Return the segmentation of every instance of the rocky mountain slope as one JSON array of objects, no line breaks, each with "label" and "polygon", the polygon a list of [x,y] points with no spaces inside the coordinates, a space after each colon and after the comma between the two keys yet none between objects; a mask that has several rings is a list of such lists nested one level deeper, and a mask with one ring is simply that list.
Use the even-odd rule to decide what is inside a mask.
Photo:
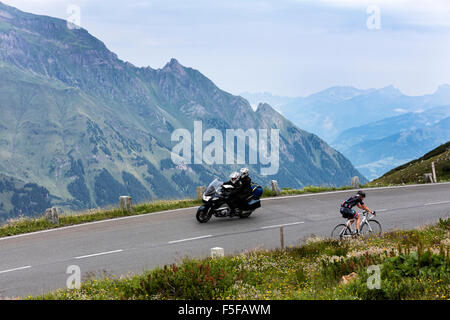
[{"label": "rocky mountain slope", "polygon": [[28,216],[28,217],[42,214],[50,205],[52,200],[53,200],[47,189],[34,183],[26,183],[20,180],[1,174],[0,175],[0,224],[5,222],[10,219],[15,219],[24,216]]},{"label": "rocky mountain slope", "polygon": [[439,182],[450,181],[450,141],[447,142],[421,156],[421,157],[404,164],[393,169],[374,181],[370,182],[371,185],[401,184],[404,183],[419,183],[430,182],[428,181],[424,181],[424,174],[432,173],[431,163],[434,162],[435,168],[436,180]]}]

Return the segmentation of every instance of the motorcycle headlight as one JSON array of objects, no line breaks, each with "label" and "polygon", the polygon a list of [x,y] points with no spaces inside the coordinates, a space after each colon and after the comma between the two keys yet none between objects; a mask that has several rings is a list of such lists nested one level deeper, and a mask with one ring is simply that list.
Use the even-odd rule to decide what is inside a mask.
[{"label": "motorcycle headlight", "polygon": [[208,202],[211,198],[211,196],[207,196],[203,194],[202,197],[202,199],[206,202]]}]

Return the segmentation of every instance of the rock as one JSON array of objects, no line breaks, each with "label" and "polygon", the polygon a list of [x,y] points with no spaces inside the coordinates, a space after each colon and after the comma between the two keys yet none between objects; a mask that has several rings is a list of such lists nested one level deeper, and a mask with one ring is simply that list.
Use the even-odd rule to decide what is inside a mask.
[{"label": "rock", "polygon": [[45,213],[45,217],[48,222],[52,224],[59,224],[59,220],[58,209],[55,207],[51,207],[53,208],[46,209]]},{"label": "rock", "polygon": [[357,273],[353,272],[352,273],[346,276],[342,276],[340,283],[341,284],[347,284],[352,281],[357,279],[359,277]]}]

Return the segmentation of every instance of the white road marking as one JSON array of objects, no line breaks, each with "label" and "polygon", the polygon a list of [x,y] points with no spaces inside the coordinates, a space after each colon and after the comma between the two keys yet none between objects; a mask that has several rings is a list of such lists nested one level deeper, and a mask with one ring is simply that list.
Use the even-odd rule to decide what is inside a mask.
[{"label": "white road marking", "polygon": [[450,201],[440,201],[442,202],[427,203],[426,202],[425,206],[431,205],[435,205],[442,204],[450,203]]},{"label": "white road marking", "polygon": [[104,255],[109,254],[122,252],[124,250],[120,249],[118,250],[110,251],[97,253],[93,254],[85,255],[76,257],[73,259],[80,259],[92,257]]},{"label": "white road marking", "polygon": [[305,222],[293,222],[295,223],[290,223],[275,225],[267,226],[259,228],[261,229],[267,229],[281,227],[295,225],[302,224]]},{"label": "white road marking", "polygon": [[0,271],[0,274],[5,273],[16,271],[27,269],[32,267],[30,266],[23,266],[25,267],[20,267],[7,270]]},{"label": "white road marking", "polygon": [[195,240],[206,238],[212,237],[212,235],[204,235],[206,236],[202,236],[191,238],[182,239],[178,240],[170,241],[167,243],[172,244],[182,242],[190,241]]}]

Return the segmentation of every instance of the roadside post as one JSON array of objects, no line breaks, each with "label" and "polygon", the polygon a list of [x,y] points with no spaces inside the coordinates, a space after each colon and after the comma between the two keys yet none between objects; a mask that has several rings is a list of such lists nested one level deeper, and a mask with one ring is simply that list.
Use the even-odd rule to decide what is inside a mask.
[{"label": "roadside post", "polygon": [[202,199],[202,195],[204,191],[207,188],[204,186],[198,186],[196,187],[197,199]]},{"label": "roadside post", "polygon": [[432,174],[434,183],[437,183],[436,172],[435,170],[435,166],[434,162],[431,162]]},{"label": "roadside post", "polygon": [[218,247],[213,247],[215,248],[211,248],[211,258],[217,258],[224,257],[224,248]]},{"label": "roadside post", "polygon": [[58,224],[59,222],[59,216],[58,209],[55,207],[50,208],[46,209],[45,214],[46,221],[52,224]]},{"label": "roadside post", "polygon": [[284,249],[284,228],[282,227],[280,227],[280,239],[281,249]]},{"label": "roadside post", "polygon": [[271,184],[272,192],[273,190],[278,197],[281,193],[277,180],[271,180]]},{"label": "roadside post", "polygon": [[133,210],[132,205],[132,198],[129,196],[120,196],[119,199],[119,208],[126,211],[131,211]]}]

